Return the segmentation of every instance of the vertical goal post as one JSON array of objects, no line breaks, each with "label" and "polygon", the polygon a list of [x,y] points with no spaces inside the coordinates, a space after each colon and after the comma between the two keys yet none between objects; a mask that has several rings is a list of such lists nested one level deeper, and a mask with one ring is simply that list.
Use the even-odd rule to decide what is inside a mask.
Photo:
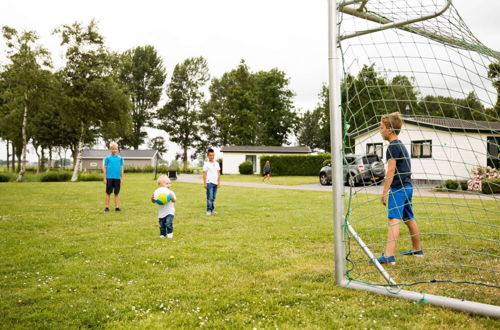
[{"label": "vertical goal post", "polygon": [[[350,220],[351,208],[351,200],[356,193],[373,193],[373,191],[344,187],[344,167],[347,139],[353,130],[368,130],[370,125],[349,128],[346,118],[348,101],[340,98],[346,95],[345,89],[346,67],[341,47],[344,40],[355,39],[384,31],[391,31],[395,33],[415,35],[445,47],[464,50],[471,53],[473,66],[479,62],[473,57],[475,53],[500,62],[500,53],[487,48],[474,38],[459,16],[456,21],[450,22],[453,27],[461,28],[469,38],[454,37],[436,25],[425,25],[425,21],[434,20],[453,9],[452,0],[421,0],[422,8],[415,8],[408,5],[408,9],[400,9],[408,0],[362,0],[344,1],[328,0],[328,40],[330,131],[331,140],[333,215],[335,280],[337,285],[348,288],[368,291],[393,297],[428,303],[434,305],[500,319],[500,307],[496,304],[478,302],[422,292],[402,289],[403,285],[412,286],[420,283],[404,283],[393,278],[390,271],[376,260],[372,250],[379,243],[365,243],[363,235],[357,232]],[[346,264],[349,259],[351,241],[356,243],[361,255],[374,262],[371,266],[387,283],[374,283],[353,278]],[[493,268],[485,271],[497,272],[499,248],[497,236],[483,238],[489,245],[484,248],[483,254],[492,256]],[[341,25],[343,21],[342,15],[347,15],[368,22],[366,28],[347,33],[342,33]],[[465,120],[458,115],[456,119],[460,122],[459,132],[463,131],[466,141],[478,138],[465,124],[486,125],[484,120]],[[417,101],[408,97],[397,100],[381,100],[387,104],[406,103],[405,109],[413,108],[418,101],[425,107],[424,97]],[[493,295],[498,294],[499,286],[486,280],[482,283],[472,281],[452,282],[464,285],[477,284],[488,289],[494,290]],[[470,85],[479,88],[480,100],[485,94],[487,99],[491,93],[472,76],[469,81]],[[391,58],[402,73],[411,72],[417,81],[424,74],[418,70],[406,71],[398,66],[399,57],[393,54]],[[490,203],[489,199],[480,211],[486,214],[500,205],[495,196]],[[462,80],[467,80],[469,75],[464,76],[459,72],[447,72],[444,65],[437,70],[442,76],[455,75]],[[457,91],[466,94],[466,87],[457,88],[445,82],[446,88],[442,88],[451,95]],[[440,86],[416,85],[421,93],[440,90]],[[497,114],[491,115],[491,110],[484,110],[483,117],[493,121],[500,121]],[[469,205],[466,197],[464,197],[466,207],[471,214],[477,206]],[[462,158],[462,165],[466,167],[475,162]],[[443,110],[446,105],[439,104],[439,108],[443,113],[442,119],[448,119]],[[494,222],[489,224],[493,231],[498,231],[498,224]],[[441,159],[433,162],[447,161],[452,167],[454,159]],[[500,135],[498,128],[491,128],[493,136]],[[458,127],[448,128],[448,134],[454,134]],[[393,7],[403,13],[391,15]],[[438,147],[449,147],[447,143],[439,142]],[[387,73],[394,75],[392,68],[385,69]],[[471,236],[465,232],[458,232],[466,238]],[[432,72],[423,72],[429,77],[434,77]],[[485,270],[479,265],[472,265],[478,270]],[[415,42],[416,48],[427,46]],[[482,223],[473,216],[471,222]],[[440,207],[440,202],[428,202],[429,204],[436,203],[436,208]],[[493,211],[492,216],[498,218],[498,211]],[[436,92],[436,98],[446,99]],[[379,198],[371,198],[372,203],[376,202]],[[456,59],[450,55],[449,63]],[[457,112],[462,111],[453,103]],[[469,63],[463,65],[469,71]],[[430,177],[431,173],[419,173]],[[439,246],[434,250],[446,250]],[[380,63],[385,63],[382,54]],[[482,201],[482,197],[478,195],[476,199]],[[356,41],[358,47],[363,41]],[[472,106],[465,110],[473,111]],[[452,207],[458,207],[451,201]],[[418,117],[414,112],[412,118]],[[380,220],[385,219],[379,214]],[[457,267],[464,266],[458,263]],[[440,281],[428,281],[436,283]]]}]

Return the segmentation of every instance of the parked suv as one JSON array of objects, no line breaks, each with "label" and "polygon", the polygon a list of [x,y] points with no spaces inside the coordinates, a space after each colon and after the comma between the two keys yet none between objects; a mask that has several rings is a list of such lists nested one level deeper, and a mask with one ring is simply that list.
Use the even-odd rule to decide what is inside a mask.
[{"label": "parked suv", "polygon": [[[347,154],[344,160],[343,173],[344,183],[350,186],[354,186],[371,182],[377,182],[382,181],[385,177],[385,170],[383,162],[380,159],[378,155],[374,154],[361,155]],[[332,171],[331,164],[328,164],[320,169],[319,178],[321,185],[327,185],[332,183]]]}]

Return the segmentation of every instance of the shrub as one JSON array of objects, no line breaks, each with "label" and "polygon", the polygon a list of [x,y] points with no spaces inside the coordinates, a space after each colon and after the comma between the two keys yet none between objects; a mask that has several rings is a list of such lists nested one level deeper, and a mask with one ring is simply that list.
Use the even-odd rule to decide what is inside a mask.
[{"label": "shrub", "polygon": [[5,182],[14,181],[15,177],[15,175],[11,173],[0,173],[0,182]]},{"label": "shrub", "polygon": [[322,167],[329,165],[331,165],[331,159],[325,159],[322,164]]},{"label": "shrub", "polygon": [[161,166],[158,166],[157,172],[160,173],[164,174],[168,173],[169,169],[168,166],[164,165],[159,165]]},{"label": "shrub", "polygon": [[449,190],[457,190],[459,185],[459,183],[457,181],[453,180],[446,180],[444,187],[448,189]]},{"label": "shrub", "polygon": [[253,166],[252,162],[248,161],[243,161],[239,166],[239,173],[244,175],[253,174]]},{"label": "shrub", "polygon": [[493,194],[500,193],[500,178],[494,178],[490,179],[486,179],[482,180],[482,192],[485,194]]},{"label": "shrub", "polygon": [[315,176],[319,175],[319,171],[327,159],[329,163],[332,157],[328,152],[323,154],[315,155],[279,156],[264,156],[260,157],[260,170],[263,174],[263,168],[267,160],[270,160],[271,171],[274,176]]},{"label": "shrub", "polygon": [[85,174],[80,174],[78,180],[81,181],[101,181],[103,180],[103,176],[102,174],[92,173],[83,173]]},{"label": "shrub", "polygon": [[150,165],[147,165],[142,168],[142,172],[147,173],[153,173],[154,171],[154,167]]},{"label": "shrub", "polygon": [[141,172],[141,168],[133,166],[125,166],[124,171],[126,173],[137,173]]},{"label": "shrub", "polygon": [[73,173],[69,172],[62,172],[50,171],[41,175],[40,180],[42,182],[60,182],[69,181]]},{"label": "shrub", "polygon": [[462,191],[466,191],[468,188],[468,182],[466,181],[459,181],[459,184]]}]

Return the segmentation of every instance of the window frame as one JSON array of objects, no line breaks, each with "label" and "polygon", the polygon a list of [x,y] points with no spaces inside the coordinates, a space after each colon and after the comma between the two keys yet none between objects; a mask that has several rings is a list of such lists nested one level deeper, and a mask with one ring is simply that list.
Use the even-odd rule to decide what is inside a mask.
[{"label": "window frame", "polygon": [[[411,158],[417,158],[415,159],[422,158],[427,159],[432,158],[432,140],[414,140],[412,141],[411,142]],[[430,154],[428,155],[424,155],[423,153],[424,149],[423,147],[425,143],[429,143],[429,150]],[[419,155],[415,155],[414,152],[414,147],[419,145],[420,153]]]},{"label": "window frame", "polygon": [[[374,147],[374,151],[373,154],[375,154],[380,157],[378,158],[381,160],[383,160],[384,159],[383,154],[383,143],[367,143],[366,146],[366,154],[370,154],[369,149],[370,146],[372,146]],[[377,150],[377,146],[380,146],[380,154],[377,154]]]}]

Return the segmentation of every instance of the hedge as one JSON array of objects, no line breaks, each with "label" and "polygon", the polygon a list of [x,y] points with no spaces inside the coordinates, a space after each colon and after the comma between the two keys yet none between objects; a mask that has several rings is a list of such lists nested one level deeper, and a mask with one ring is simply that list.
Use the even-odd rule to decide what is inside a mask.
[{"label": "hedge", "polygon": [[72,173],[70,172],[54,171],[50,171],[46,173],[42,175],[41,174],[40,181],[43,182],[60,182],[69,181],[72,175]]},{"label": "hedge", "polygon": [[12,173],[0,173],[0,182],[5,182],[14,181],[15,177],[16,176]]},{"label": "hedge", "polygon": [[102,174],[92,173],[80,173],[78,179],[80,181],[103,181],[103,176]]},{"label": "hedge", "polygon": [[500,193],[500,179],[485,179],[483,180],[482,181],[482,192],[485,194],[491,194]]},{"label": "hedge", "polygon": [[323,154],[313,155],[281,156],[264,156],[260,157],[260,173],[262,174],[265,163],[269,160],[271,167],[271,174],[274,176],[317,176],[325,161],[330,160],[331,156],[328,152]]}]

